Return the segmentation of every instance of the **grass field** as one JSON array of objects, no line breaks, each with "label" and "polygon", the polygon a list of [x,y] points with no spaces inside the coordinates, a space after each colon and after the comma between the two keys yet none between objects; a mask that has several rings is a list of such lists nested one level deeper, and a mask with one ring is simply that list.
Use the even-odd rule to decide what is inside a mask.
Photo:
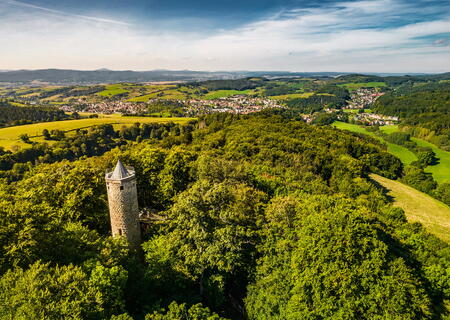
[{"label": "grass field", "polygon": [[267,97],[270,99],[278,100],[282,100],[298,98],[307,98],[314,94],[315,93],[309,92],[307,93],[295,93],[283,95],[273,96]]},{"label": "grass field", "polygon": [[209,92],[202,97],[205,99],[215,99],[227,97],[237,95],[246,95],[254,91],[252,90],[241,90],[243,91],[235,90],[218,90],[210,92]]},{"label": "grass field", "polygon": [[421,222],[427,230],[448,243],[450,243],[450,208],[443,203],[413,188],[396,181],[385,178],[372,173],[371,178],[388,190],[388,195],[393,198],[394,205],[403,209],[409,222]]},{"label": "grass field", "polygon": [[425,172],[430,172],[438,183],[450,182],[450,152],[445,151],[439,148],[435,145],[428,142],[424,140],[416,138],[411,138],[411,140],[415,142],[420,146],[425,147],[429,147],[435,152],[436,156],[439,160],[439,162],[437,165],[429,166],[425,168]]},{"label": "grass field", "polygon": [[[436,156],[439,160],[438,164],[426,167],[424,172],[428,172],[432,174],[435,180],[439,183],[450,182],[450,152],[447,152],[439,148],[435,145],[424,140],[412,137],[411,140],[415,142],[418,145],[424,147],[429,147],[435,152]],[[379,129],[388,134],[390,134],[399,130],[397,125],[390,126],[385,126],[381,127]]]},{"label": "grass field", "polygon": [[343,109],[342,111],[345,113],[355,113],[355,114],[359,113],[360,109]]},{"label": "grass field", "polygon": [[156,92],[132,98],[127,100],[127,101],[134,102],[146,102],[151,99],[156,98],[158,96],[159,92]]},{"label": "grass field", "polygon": [[145,90],[143,89],[138,92],[130,93],[130,98],[126,101],[135,102],[147,102],[151,99],[155,99],[156,98],[166,100],[172,99],[181,100],[187,99],[187,96],[196,97],[195,92],[192,88],[184,87],[179,88],[174,85],[151,85],[145,86]]},{"label": "grass field", "polygon": [[417,157],[411,151],[404,147],[384,141],[382,138],[377,136],[373,133],[368,131],[364,128],[360,126],[355,124],[351,124],[338,121],[332,123],[334,127],[341,129],[359,133],[368,135],[373,137],[387,144],[387,151],[397,157],[401,160],[403,164],[408,165],[413,162],[417,160]]},{"label": "grass field", "polygon": [[344,87],[351,91],[353,91],[362,88],[372,88],[385,87],[386,85],[386,83],[382,82],[369,82],[365,83],[349,83],[337,85],[343,87]]},{"label": "grass field", "polygon": [[0,129],[0,147],[10,150],[17,146],[21,148],[29,147],[30,145],[22,142],[18,137],[22,134],[27,134],[31,137],[37,137],[30,140],[43,143],[42,131],[45,129],[52,130],[59,130],[68,131],[82,128],[86,128],[103,124],[112,124],[117,129],[125,125],[131,125],[138,122],[141,123],[165,123],[169,122],[180,123],[184,123],[194,119],[192,118],[174,118],[144,117],[120,117],[120,115],[106,115],[98,118],[94,118],[75,120],[71,120],[39,123],[27,125],[10,127]]},{"label": "grass field", "polygon": [[398,125],[385,125],[387,126],[382,126],[380,127],[380,131],[381,131],[387,134],[391,134],[395,132],[399,131]]},{"label": "grass field", "polygon": [[371,132],[367,131],[366,129],[355,124],[352,124],[339,121],[335,121],[332,125],[337,128],[339,129],[346,130],[359,133],[366,134],[372,136],[376,136]]},{"label": "grass field", "polygon": [[124,89],[122,85],[120,84],[113,84],[115,85],[110,85],[106,86],[106,90],[102,91],[97,93],[97,95],[105,97],[112,97],[119,94],[126,93],[129,91],[125,89]]}]

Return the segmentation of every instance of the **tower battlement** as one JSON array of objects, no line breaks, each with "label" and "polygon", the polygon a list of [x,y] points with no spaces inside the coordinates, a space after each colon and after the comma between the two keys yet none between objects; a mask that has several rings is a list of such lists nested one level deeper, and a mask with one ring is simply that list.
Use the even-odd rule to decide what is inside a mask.
[{"label": "tower battlement", "polygon": [[130,167],[124,167],[120,160],[119,160],[114,170],[106,173],[105,177],[107,188],[111,227],[113,237],[120,236],[124,236],[128,241],[132,247],[138,248],[141,242],[140,226],[139,219],[139,212],[137,196],[136,178],[134,168]]}]

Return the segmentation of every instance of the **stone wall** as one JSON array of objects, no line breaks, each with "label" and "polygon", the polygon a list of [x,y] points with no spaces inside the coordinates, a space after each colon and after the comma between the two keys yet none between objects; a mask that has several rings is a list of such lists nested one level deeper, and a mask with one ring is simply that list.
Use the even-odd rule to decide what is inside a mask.
[{"label": "stone wall", "polygon": [[140,232],[139,213],[137,197],[136,177],[134,175],[122,180],[113,180],[107,179],[107,184],[108,198],[110,214],[112,233],[113,236],[125,236],[130,244],[132,246],[138,248],[141,242]]}]

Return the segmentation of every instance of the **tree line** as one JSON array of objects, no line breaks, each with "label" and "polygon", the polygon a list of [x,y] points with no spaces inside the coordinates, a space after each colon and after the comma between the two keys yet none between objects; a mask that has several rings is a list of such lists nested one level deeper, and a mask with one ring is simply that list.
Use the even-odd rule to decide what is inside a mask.
[{"label": "tree line", "polygon": [[69,118],[69,115],[67,115],[62,111],[55,108],[47,107],[36,106],[30,107],[18,107],[11,105],[8,101],[4,100],[0,100],[0,126],[10,126],[27,124],[37,122],[57,121]]}]

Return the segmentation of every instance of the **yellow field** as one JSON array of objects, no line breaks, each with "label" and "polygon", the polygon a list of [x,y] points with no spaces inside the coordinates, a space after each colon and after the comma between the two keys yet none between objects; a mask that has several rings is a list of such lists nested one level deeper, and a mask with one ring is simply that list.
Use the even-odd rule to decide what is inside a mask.
[{"label": "yellow field", "polygon": [[82,128],[86,128],[103,124],[112,124],[117,129],[125,125],[131,125],[138,122],[141,123],[166,123],[170,122],[179,123],[184,123],[195,119],[193,118],[180,118],[138,117],[122,117],[119,115],[102,115],[101,117],[85,119],[48,122],[39,123],[27,125],[10,127],[0,129],[0,146],[12,151],[16,146],[22,148],[30,147],[29,145],[22,142],[19,138],[20,135],[27,134],[32,137],[32,141],[43,142],[42,131],[45,129],[50,130],[59,130],[68,131]]},{"label": "yellow field", "polygon": [[450,244],[450,208],[443,203],[417,190],[402,183],[385,178],[375,174],[371,174],[371,178],[376,181],[388,190],[388,195],[392,197],[394,202],[394,206],[402,208],[405,212],[408,221],[413,222],[419,222],[430,232]]}]

